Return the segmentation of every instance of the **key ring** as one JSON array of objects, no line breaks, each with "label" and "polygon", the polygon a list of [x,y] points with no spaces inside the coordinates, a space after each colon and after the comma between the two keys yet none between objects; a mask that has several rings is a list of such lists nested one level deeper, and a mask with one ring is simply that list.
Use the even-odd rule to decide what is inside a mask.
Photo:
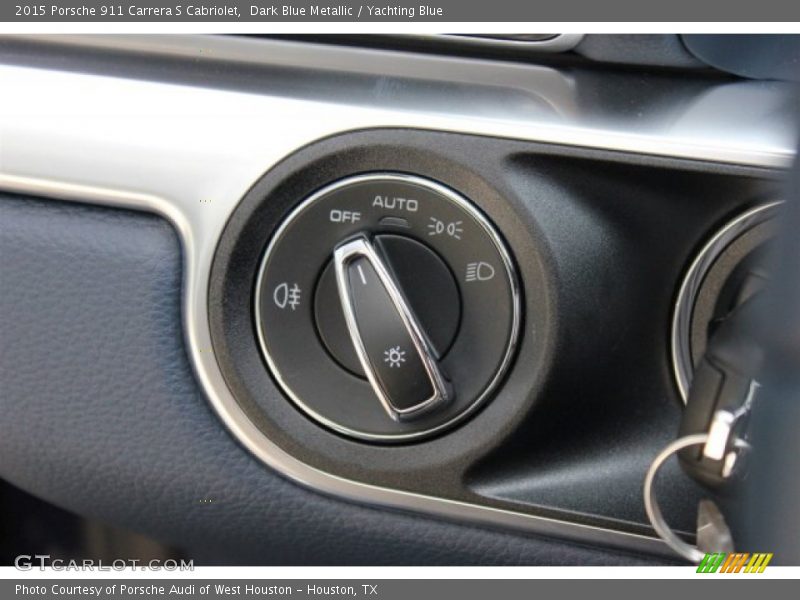
[{"label": "key ring", "polygon": [[[686,448],[707,443],[710,437],[708,433],[689,435],[678,439],[666,446],[652,462],[645,477],[644,488],[644,502],[646,512],[652,526],[661,539],[673,550],[684,558],[694,563],[700,563],[706,554],[695,546],[687,543],[677,536],[666,522],[658,504],[653,485],[656,476],[663,463],[676,453]],[[750,444],[736,437],[732,442],[735,449],[748,449]]]}]

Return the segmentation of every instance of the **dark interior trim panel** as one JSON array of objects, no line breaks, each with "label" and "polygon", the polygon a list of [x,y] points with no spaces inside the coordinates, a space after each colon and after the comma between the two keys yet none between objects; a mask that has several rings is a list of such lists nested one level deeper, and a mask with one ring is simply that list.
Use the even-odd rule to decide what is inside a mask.
[{"label": "dark interior trim panel", "polygon": [[[57,36],[0,38],[0,87],[13,90],[0,117],[0,191],[156,213],[172,222],[182,250],[182,320],[186,351],[200,389],[234,438],[263,463],[289,479],[343,500],[638,551],[664,553],[666,548],[628,514],[606,513],[602,519],[587,518],[584,505],[563,503],[556,512],[544,509],[564,491],[509,486],[536,461],[493,465],[501,455],[489,453],[464,476],[469,485],[455,494],[418,480],[411,485],[395,472],[382,481],[351,470],[254,420],[240,401],[216,336],[214,257],[226,244],[225,227],[236,226],[242,199],[264,175],[283,182],[302,153],[339,146],[377,168],[381,154],[362,151],[397,143],[421,155],[393,168],[421,172],[458,188],[463,186],[498,222],[506,218],[510,238],[529,270],[554,259],[545,252],[537,256],[530,235],[510,221],[524,216],[535,235],[553,235],[542,227],[548,208],[537,189],[590,199],[589,188],[611,192],[621,185],[625,192],[605,215],[608,220],[633,212],[650,180],[663,183],[664,198],[692,209],[697,227],[717,222],[738,206],[774,195],[772,181],[792,161],[794,124],[787,87],[777,83],[734,82],[661,74],[644,81],[626,72],[605,73],[383,51],[378,61],[366,51],[281,41],[227,37]],[[494,193],[514,200],[517,215],[503,214],[487,200]],[[345,161],[318,174],[329,182],[344,173]],[[600,179],[586,170],[587,161],[601,161],[608,169]],[[719,195],[702,206],[700,192],[709,181]],[[656,420],[651,431],[656,441],[673,434]],[[577,202],[557,210],[594,211],[600,208]],[[681,271],[681,257],[662,258],[670,269]],[[57,65],[44,59],[55,49],[62,51]],[[308,191],[321,181],[306,180],[295,189]],[[529,345],[521,356],[535,359],[536,349]],[[689,259],[691,239],[679,240]],[[273,223],[286,207],[273,205]],[[558,239],[548,239],[543,247],[558,248]],[[548,302],[530,293],[528,301]]]}]

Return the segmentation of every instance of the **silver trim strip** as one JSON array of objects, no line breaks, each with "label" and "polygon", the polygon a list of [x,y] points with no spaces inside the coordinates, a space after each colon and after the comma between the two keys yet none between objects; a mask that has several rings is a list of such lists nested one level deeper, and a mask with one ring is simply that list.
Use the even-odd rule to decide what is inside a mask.
[{"label": "silver trim strip", "polygon": [[[777,82],[745,81],[704,83],[695,79],[682,91],[680,77],[659,80],[661,84],[633,75],[604,84],[595,71],[568,70],[498,61],[434,56],[230,36],[154,35],[19,35],[0,38],[53,54],[82,50],[91,56],[113,52],[108,72],[121,73],[119,57],[156,60],[183,61],[194,70],[201,61],[218,69],[227,64],[254,69],[244,87],[259,90],[262,96],[139,81],[137,88],[172,88],[175,98],[179,89],[195,89],[195,103],[219,117],[217,106],[233,107],[264,120],[251,133],[283,125],[275,115],[292,114],[295,134],[281,141],[265,138],[289,151],[309,141],[348,130],[372,127],[412,127],[713,162],[785,169],[791,164],[796,143],[791,85]],[[95,91],[92,80],[125,80],[51,71],[49,86],[26,80],[27,89],[14,88],[17,94],[4,97],[6,119],[12,116],[17,101],[41,91],[46,97],[32,100],[35,106],[48,99],[42,115],[52,109],[49,90],[52,85],[60,89],[59,102],[74,85]],[[13,85],[25,69],[0,66],[0,80]],[[231,101],[224,96],[260,97],[259,110],[254,115],[255,102]],[[320,85],[297,86],[298,72],[309,82],[320,77]],[[89,112],[98,102],[84,94],[84,111]],[[212,103],[197,98],[212,92],[219,98]],[[98,106],[98,115],[109,113],[109,105]],[[329,76],[350,77],[336,85]],[[658,92],[669,93],[670,103],[666,104]],[[160,113],[179,109],[170,103]],[[306,129],[313,129],[317,135],[300,135]],[[213,84],[212,79],[203,78],[203,85]],[[120,84],[119,97],[128,86]],[[293,77],[284,73],[296,69]]]},{"label": "silver trim strip", "polygon": [[[334,251],[334,262],[338,289],[348,329],[360,362],[379,400],[389,416],[395,421],[408,420],[429,410],[450,399],[448,386],[439,368],[438,363],[416,319],[402,294],[393,280],[382,260],[366,237],[362,235],[336,247]],[[355,313],[347,271],[348,264],[356,257],[363,257],[371,263],[402,321],[423,365],[433,391],[432,395],[414,406],[402,410],[395,406],[377,375],[365,347]]]},{"label": "silver trim strip", "polygon": [[674,306],[671,333],[671,353],[674,377],[684,405],[687,401],[694,369],[691,348],[691,322],[698,293],[708,272],[725,249],[737,238],[749,230],[772,217],[782,201],[776,201],[753,208],[739,215],[716,232],[704,246],[692,262],[683,279]]},{"label": "silver trim strip", "polygon": [[289,478],[310,488],[349,500],[633,550],[664,553],[664,544],[652,537],[379,487],[342,478],[302,463],[269,440],[252,424],[231,396],[212,354],[207,312],[208,278],[216,244],[231,212],[251,185],[282,158],[316,139],[355,129],[393,127],[446,131],[724,163],[783,169],[791,162],[794,147],[792,118],[785,108],[786,86],[763,83],[707,85],[703,92],[673,90],[669,111],[661,101],[626,119],[638,79],[631,78],[618,104],[605,105],[604,94],[592,94],[593,103],[582,102],[577,90],[584,85],[578,75],[547,68],[451,58],[421,62],[419,57],[397,53],[372,53],[380,58],[370,67],[363,53],[309,45],[199,36],[97,36],[64,38],[56,36],[33,41],[51,46],[92,44],[98,51],[124,49],[143,57],[173,56],[197,63],[244,60],[300,69],[311,82],[321,71],[360,72],[372,85],[333,97],[326,85],[292,94],[284,88],[271,90],[268,78],[260,94],[22,67],[0,66],[0,89],[7,90],[0,113],[0,189],[11,192],[150,211],[171,220],[181,239],[185,261],[183,310],[187,350],[202,389],[226,426],[258,459]]}]

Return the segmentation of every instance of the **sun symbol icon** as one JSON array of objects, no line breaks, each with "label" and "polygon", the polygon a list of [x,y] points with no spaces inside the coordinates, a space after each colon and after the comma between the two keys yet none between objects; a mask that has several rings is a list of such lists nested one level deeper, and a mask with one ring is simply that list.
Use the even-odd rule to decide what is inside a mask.
[{"label": "sun symbol icon", "polygon": [[384,361],[388,364],[390,368],[399,368],[406,360],[405,356],[406,352],[399,347],[401,346],[395,346],[384,351],[385,356]]}]

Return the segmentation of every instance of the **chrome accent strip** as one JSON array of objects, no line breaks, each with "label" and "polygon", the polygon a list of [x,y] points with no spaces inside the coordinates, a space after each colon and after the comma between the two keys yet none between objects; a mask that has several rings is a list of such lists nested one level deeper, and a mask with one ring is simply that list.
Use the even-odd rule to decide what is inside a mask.
[{"label": "chrome accent strip", "polygon": [[[207,311],[208,278],[217,241],[233,209],[255,181],[281,159],[314,140],[356,129],[391,127],[434,130],[766,168],[787,168],[795,151],[789,112],[782,109],[787,87],[763,82],[723,83],[673,99],[674,110],[659,112],[659,106],[628,116],[631,89],[626,89],[620,106],[602,112],[602,93],[590,104],[578,102],[576,72],[564,73],[548,68],[461,59],[433,60],[422,65],[418,56],[384,51],[370,64],[363,53],[331,47],[208,36],[38,36],[27,40],[52,48],[93,46],[96,51],[131,52],[141,58],[174,57],[212,65],[226,59],[296,68],[313,77],[321,72],[354,72],[374,78],[370,94],[330,97],[330,90],[322,85],[300,99],[284,89],[271,91],[269,78],[258,93],[4,65],[0,66],[0,89],[5,90],[0,118],[0,190],[154,212],[171,221],[181,240],[184,258],[183,317],[187,351],[202,390],[233,436],[260,460],[288,478],[313,489],[352,501],[632,550],[664,553],[665,546],[653,537],[380,487],[342,478],[302,463],[265,437],[232,398],[212,353]],[[457,102],[474,90],[486,101]],[[414,76],[427,65],[420,88],[413,88]],[[436,86],[455,80],[461,93]],[[399,94],[382,93],[393,85]],[[752,110],[763,105],[767,113]]]},{"label": "chrome accent strip", "polygon": [[671,332],[671,354],[674,378],[684,404],[687,402],[694,367],[691,350],[691,325],[696,299],[705,277],[723,251],[737,238],[747,231],[772,217],[782,201],[775,201],[749,210],[730,221],[713,235],[693,260],[683,279],[674,305]]},{"label": "chrome accent strip", "polygon": [[[10,44],[20,52],[36,48],[54,55],[82,51],[96,59],[98,53],[114,53],[107,68],[113,77],[125,72],[121,58],[182,61],[194,71],[202,61],[219,71],[227,64],[262,70],[248,72],[245,89],[263,94],[260,116],[272,122],[274,100],[281,98],[280,112],[296,116],[295,128],[311,127],[317,133],[304,142],[344,131],[372,127],[399,127],[438,130],[677,158],[772,168],[787,168],[791,163],[796,145],[791,86],[777,81],[695,82],[681,90],[679,77],[657,88],[635,75],[603,84],[595,71],[560,71],[551,67],[486,60],[436,56],[236,36],[180,35],[95,35],[0,35],[0,62],[3,45]],[[309,81],[319,76],[320,86],[297,86],[298,74],[287,76],[286,69],[296,69]],[[304,144],[296,135],[279,143],[288,152]],[[202,78],[201,86],[231,87],[231,81]],[[92,90],[91,80],[81,83],[83,74],[62,74],[77,84]],[[140,87],[155,86],[176,90],[190,87],[139,81]],[[669,91],[671,104],[665,105],[657,90]],[[237,93],[218,89],[219,100]],[[10,67],[0,66],[0,82],[5,78]],[[251,103],[235,102],[240,110],[248,111]],[[195,87],[196,94],[212,92],[208,87]],[[3,101],[13,107],[14,96],[5,96]],[[93,105],[92,99],[84,96],[87,106]],[[176,79],[183,72],[174,68]]]},{"label": "chrome accent strip", "polygon": [[[300,203],[279,226],[269,243],[259,266],[254,304],[257,334],[260,349],[275,379],[293,402],[313,418],[336,431],[364,439],[401,441],[425,437],[448,427],[472,414],[493,392],[507,371],[516,352],[521,324],[521,289],[511,257],[502,240],[493,227],[475,206],[453,190],[432,180],[402,173],[378,172],[344,178],[320,189]],[[423,186],[447,198],[473,217],[492,240],[500,255],[511,286],[512,306],[512,320],[508,347],[495,375],[487,385],[485,390],[470,406],[448,421],[434,428],[398,436],[368,434],[343,427],[313,410],[296,396],[280,374],[265,344],[260,315],[260,296],[266,264],[277,241],[285,229],[308,206],[322,197],[338,189],[362,182],[388,179]]]},{"label": "chrome accent strip", "polygon": [[[398,421],[411,419],[450,399],[447,383],[442,375],[432,351],[415,317],[380,257],[366,237],[362,235],[337,246],[334,251],[334,262],[338,289],[348,330],[360,362],[377,397],[391,419]],[[398,409],[392,402],[377,376],[374,368],[366,350],[354,310],[347,270],[348,265],[355,257],[362,257],[371,263],[402,321],[426,372],[433,391],[432,395],[416,405],[405,409]]]}]

